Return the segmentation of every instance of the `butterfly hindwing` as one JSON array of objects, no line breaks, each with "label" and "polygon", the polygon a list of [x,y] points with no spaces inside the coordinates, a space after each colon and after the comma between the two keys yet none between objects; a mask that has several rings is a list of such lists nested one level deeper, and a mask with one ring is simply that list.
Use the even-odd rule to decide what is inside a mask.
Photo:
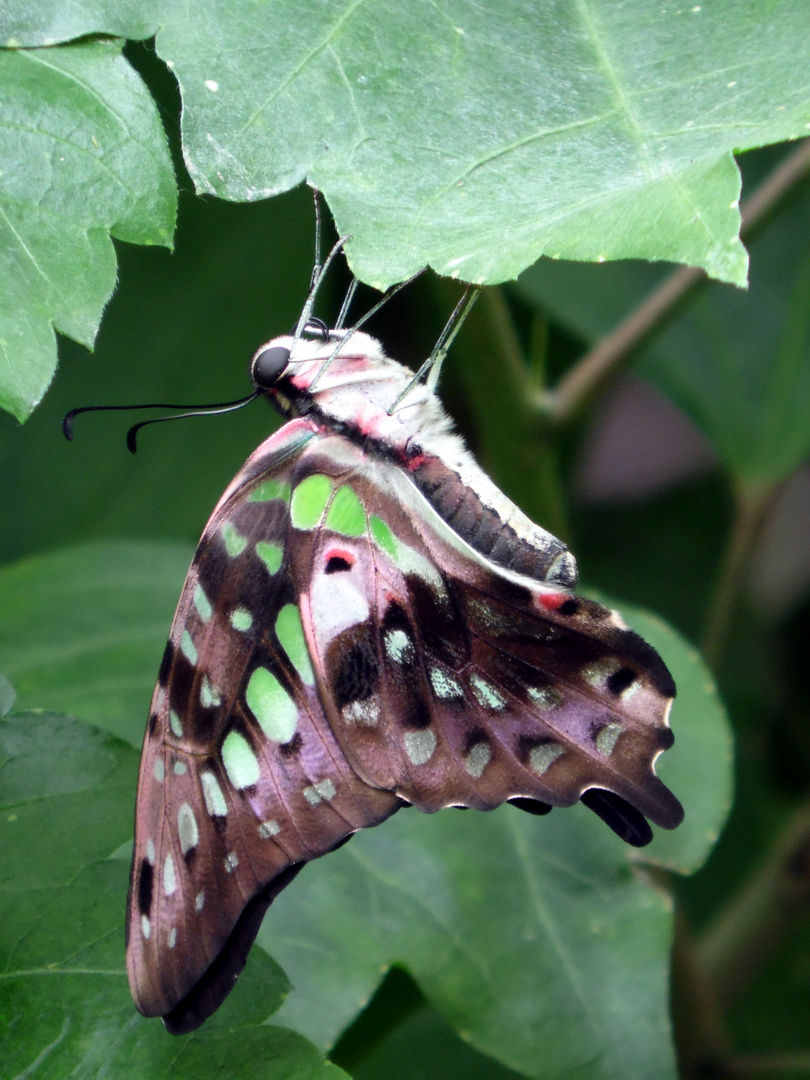
[{"label": "butterfly hindwing", "polygon": [[[359,449],[342,450],[355,467],[334,473],[335,453],[324,443],[314,444],[303,456],[316,476],[331,480],[321,515],[296,542],[296,576],[310,574],[308,592],[301,588],[302,610],[325,686],[324,702],[332,728],[356,771],[371,785],[388,788],[425,811],[456,804],[488,810],[510,799],[526,798],[553,805],[572,805],[591,787],[612,792],[658,823],[670,827],[680,819],[680,805],[653,772],[653,761],[673,741],[667,718],[674,685],[659,656],[600,604],[541,585],[516,580],[458,549],[458,543],[398,469],[367,460]],[[336,504],[354,511],[337,530],[328,526]]]}]

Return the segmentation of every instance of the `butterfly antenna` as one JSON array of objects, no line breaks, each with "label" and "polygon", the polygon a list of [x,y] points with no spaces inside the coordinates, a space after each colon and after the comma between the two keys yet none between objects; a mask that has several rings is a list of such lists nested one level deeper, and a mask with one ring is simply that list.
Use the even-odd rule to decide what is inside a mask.
[{"label": "butterfly antenna", "polygon": [[155,403],[135,405],[121,405],[81,407],[70,410],[64,417],[62,423],[63,434],[68,441],[72,441],[74,435],[73,424],[74,418],[81,413],[100,411],[115,411],[151,409],[155,408],[166,409],[183,409],[188,411],[179,414],[157,418],[141,422],[131,427],[127,434],[127,446],[133,454],[137,451],[136,434],[139,429],[150,424],[203,415],[214,415],[235,411],[245,406],[261,394],[260,390],[254,390],[249,396],[231,402],[207,405],[193,405],[166,403]]},{"label": "butterfly antenna", "polygon": [[334,329],[341,329],[348,313],[349,308],[357,289],[358,283],[357,279],[353,278],[345,297],[338,316]]},{"label": "butterfly antenna", "polygon": [[315,255],[313,269],[310,282],[310,292],[314,287],[321,269],[321,206],[320,193],[319,189],[313,187],[314,206],[315,214]]},{"label": "butterfly antenna", "polygon": [[[382,307],[394,296],[424,273],[426,268],[423,267],[407,279],[389,288],[377,303],[368,311],[349,329],[344,334],[333,351],[326,359],[309,386],[309,392],[314,390],[318,382],[352,335],[356,332]],[[344,309],[347,309],[353,295],[353,289],[349,293],[341,311],[341,317],[345,317]]]},{"label": "butterfly antenna", "polygon": [[482,286],[467,284],[465,290],[438,339],[430,355],[386,412],[391,416],[399,404],[416,384],[427,374],[426,385],[430,391],[434,391],[438,382],[443,362],[457,334],[482,290]]},{"label": "butterfly antenna", "polygon": [[317,293],[333,260],[351,237],[347,235],[338,239],[332,248],[322,266],[314,268],[313,279],[307,299],[298,321],[294,334],[293,348],[300,339],[303,332],[311,318]]}]

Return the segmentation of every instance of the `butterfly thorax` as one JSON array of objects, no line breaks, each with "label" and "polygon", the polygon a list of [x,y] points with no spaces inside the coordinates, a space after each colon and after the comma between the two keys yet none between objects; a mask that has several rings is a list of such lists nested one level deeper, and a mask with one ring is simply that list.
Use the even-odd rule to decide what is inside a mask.
[{"label": "butterfly thorax", "polygon": [[558,587],[573,588],[577,579],[576,562],[563,543],[525,516],[486,475],[466,448],[435,393],[422,382],[413,382],[413,371],[386,356],[380,342],[359,330],[346,337],[343,346],[337,330],[322,339],[279,337],[262,346],[253,359],[272,353],[289,355],[288,363],[269,386],[256,382],[285,417],[306,417],[325,431],[344,436],[361,445],[366,453],[399,465],[437,513],[475,551],[506,569]]}]

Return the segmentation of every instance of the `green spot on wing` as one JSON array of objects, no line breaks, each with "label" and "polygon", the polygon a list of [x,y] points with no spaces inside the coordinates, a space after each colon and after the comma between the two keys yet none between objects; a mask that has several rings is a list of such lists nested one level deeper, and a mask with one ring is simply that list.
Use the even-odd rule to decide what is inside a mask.
[{"label": "green spot on wing", "polygon": [[[245,632],[251,628],[253,621],[253,617],[247,609],[239,607],[234,609],[230,616],[231,625],[238,631]],[[258,554],[259,544],[257,544],[257,552]]]},{"label": "green spot on wing", "polygon": [[358,537],[364,534],[366,530],[365,512],[362,504],[353,489],[348,484],[339,488],[331,504],[326,521],[326,527],[343,535],[354,537]]},{"label": "green spot on wing", "polygon": [[296,605],[289,604],[282,607],[277,618],[275,628],[278,639],[303,682],[309,685],[314,685],[314,676],[304,635],[300,614]]},{"label": "green spot on wing", "polygon": [[275,543],[263,541],[256,542],[256,553],[265,565],[271,575],[277,573],[281,565],[283,554],[283,550],[281,545]]},{"label": "green spot on wing", "polygon": [[322,474],[314,474],[303,480],[295,489],[292,496],[290,513],[293,526],[298,529],[305,530],[311,529],[318,525],[331,494],[332,488],[332,479]]},{"label": "green spot on wing", "polygon": [[295,733],[297,725],[298,711],[295,703],[273,674],[267,668],[257,667],[251,675],[245,694],[246,704],[268,738],[281,744],[289,742]]},{"label": "green spot on wing", "polygon": [[194,604],[201,619],[206,622],[210,619],[212,612],[212,608],[210,603],[201,584],[197,583],[194,590],[193,599]]},{"label": "green spot on wing", "polygon": [[246,538],[240,534],[232,523],[227,521],[222,525],[221,533],[228,555],[233,558],[237,556],[243,552],[247,544]]},{"label": "green spot on wing", "polygon": [[222,746],[222,760],[228,776],[234,787],[238,790],[255,785],[260,775],[260,767],[259,762],[250,745],[244,737],[236,731],[231,731],[226,737]]},{"label": "green spot on wing", "polygon": [[291,490],[289,484],[274,479],[270,479],[263,482],[252,491],[248,497],[248,502],[257,502],[270,501],[278,499],[289,503]]},{"label": "green spot on wing", "polygon": [[373,514],[370,518],[370,525],[373,538],[379,546],[389,555],[393,558],[396,558],[397,548],[395,539],[388,525],[380,518]]},{"label": "green spot on wing", "polygon": [[184,630],[181,639],[181,650],[191,664],[196,666],[198,658],[198,653],[191,636],[188,630]]}]

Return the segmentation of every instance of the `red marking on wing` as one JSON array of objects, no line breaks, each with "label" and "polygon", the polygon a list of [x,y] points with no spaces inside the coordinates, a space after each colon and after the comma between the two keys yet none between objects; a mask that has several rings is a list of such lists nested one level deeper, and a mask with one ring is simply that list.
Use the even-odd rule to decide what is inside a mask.
[{"label": "red marking on wing", "polygon": [[558,610],[567,600],[571,599],[570,594],[566,593],[549,593],[542,592],[535,594],[535,599],[539,607],[552,611]]}]

